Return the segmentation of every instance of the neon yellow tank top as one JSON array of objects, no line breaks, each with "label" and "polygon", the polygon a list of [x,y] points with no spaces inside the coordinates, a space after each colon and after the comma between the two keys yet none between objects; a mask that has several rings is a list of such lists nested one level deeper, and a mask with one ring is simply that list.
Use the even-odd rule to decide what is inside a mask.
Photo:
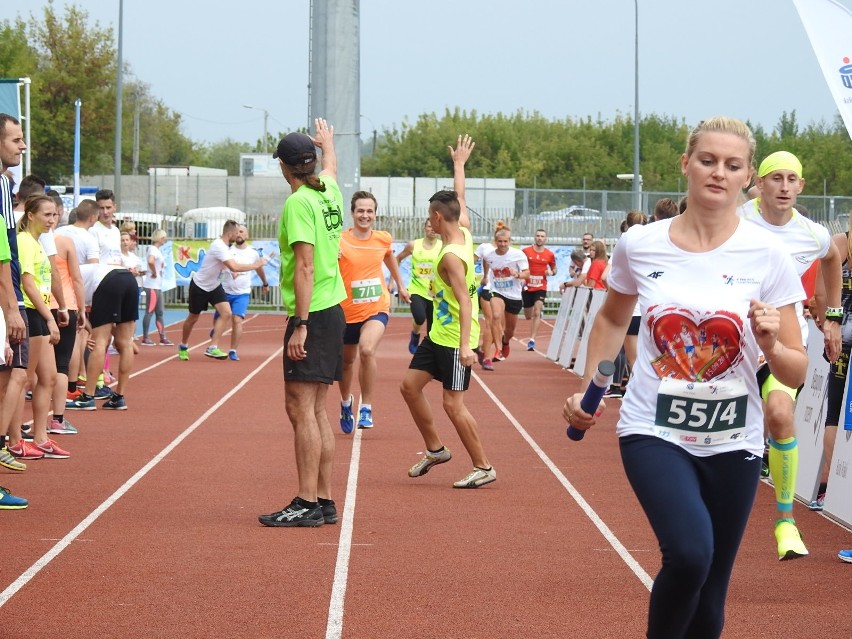
[{"label": "neon yellow tank top", "polygon": [[479,311],[472,239],[468,229],[461,227],[465,240],[464,245],[454,244],[444,245],[434,263],[434,283],[435,297],[433,311],[433,324],[428,336],[433,343],[456,349],[460,347],[461,332],[459,322],[460,306],[449,284],[443,281],[438,270],[441,259],[448,253],[456,255],[464,262],[466,269],[466,282],[471,302],[471,325],[469,345],[473,350],[477,347],[480,332],[478,318]]},{"label": "neon yellow tank top", "polygon": [[408,289],[410,294],[415,294],[427,299],[434,297],[432,289],[434,278],[434,266],[442,248],[442,242],[440,238],[436,238],[432,247],[428,249],[424,247],[424,237],[413,241],[413,247],[411,257],[411,277]]}]

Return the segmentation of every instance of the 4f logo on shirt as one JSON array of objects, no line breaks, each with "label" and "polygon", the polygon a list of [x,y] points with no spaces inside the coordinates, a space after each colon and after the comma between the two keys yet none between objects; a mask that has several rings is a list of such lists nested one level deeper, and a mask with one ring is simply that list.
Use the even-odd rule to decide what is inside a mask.
[{"label": "4f logo on shirt", "polygon": [[662,271],[655,271],[650,273],[646,276],[648,277],[655,280],[661,277],[665,273]]},{"label": "4f logo on shirt", "polygon": [[343,217],[339,208],[335,206],[334,208],[328,207],[323,210],[323,216],[326,229],[330,232],[331,231],[342,228],[343,224]]}]

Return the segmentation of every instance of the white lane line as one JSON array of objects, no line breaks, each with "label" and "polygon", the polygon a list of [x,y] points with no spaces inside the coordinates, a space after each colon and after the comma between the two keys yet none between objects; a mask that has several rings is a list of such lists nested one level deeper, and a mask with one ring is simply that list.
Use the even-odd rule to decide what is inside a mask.
[{"label": "white lane line", "polygon": [[103,514],[154,468],[185,439],[204,423],[208,417],[214,413],[274,359],[283,353],[283,345],[232,389],[137,472],[95,509],[73,529],[32,565],[0,594],[0,609],[22,588],[77,538]]},{"label": "white lane line", "polygon": [[345,599],[348,579],[348,572],[352,543],[352,536],[360,458],[361,440],[362,429],[356,429],[353,440],[348,479],[345,497],[345,504],[341,526],[338,552],[330,601],[326,635],[326,639],[338,639],[342,636]]},{"label": "white lane line", "polygon": [[[176,350],[173,355],[167,357],[152,364],[147,367],[131,373],[130,378],[131,379],[137,376],[155,369],[165,364],[170,361],[177,359],[178,356]],[[192,352],[204,346],[210,342],[210,337],[207,340],[200,343],[195,346],[188,348],[188,351]],[[248,317],[244,320],[244,325],[258,317],[258,315],[255,315]],[[230,332],[229,328],[225,333]],[[178,348],[177,343],[174,348]]]},{"label": "white lane line", "polygon": [[477,374],[472,371],[472,375],[490,398],[512,424],[579,506],[625,563],[646,587],[650,591],[654,581],[644,570],[627,549],[618,539],[588,503],[553,462]]}]

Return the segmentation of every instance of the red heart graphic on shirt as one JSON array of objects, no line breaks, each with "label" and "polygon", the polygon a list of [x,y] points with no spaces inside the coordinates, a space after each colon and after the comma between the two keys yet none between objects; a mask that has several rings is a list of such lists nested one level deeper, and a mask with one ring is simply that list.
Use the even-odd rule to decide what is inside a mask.
[{"label": "red heart graphic on shirt", "polygon": [[742,359],[743,322],[739,316],[729,311],[700,312],[670,304],[654,306],[648,309],[647,324],[660,355],[652,364],[660,377],[671,377],[695,381],[708,381],[720,376]]}]

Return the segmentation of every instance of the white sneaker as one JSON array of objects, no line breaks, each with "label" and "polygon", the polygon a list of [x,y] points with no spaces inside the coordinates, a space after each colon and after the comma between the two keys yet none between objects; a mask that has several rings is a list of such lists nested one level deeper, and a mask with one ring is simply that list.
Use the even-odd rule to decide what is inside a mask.
[{"label": "white sneaker", "polygon": [[464,478],[453,484],[454,488],[477,488],[496,481],[496,471],[493,466],[489,469],[483,469],[476,467]]},{"label": "white sneaker", "polygon": [[448,462],[452,458],[452,454],[448,448],[444,447],[442,451],[434,453],[429,452],[416,464],[409,469],[408,474],[411,477],[418,477],[426,474],[433,466]]}]

